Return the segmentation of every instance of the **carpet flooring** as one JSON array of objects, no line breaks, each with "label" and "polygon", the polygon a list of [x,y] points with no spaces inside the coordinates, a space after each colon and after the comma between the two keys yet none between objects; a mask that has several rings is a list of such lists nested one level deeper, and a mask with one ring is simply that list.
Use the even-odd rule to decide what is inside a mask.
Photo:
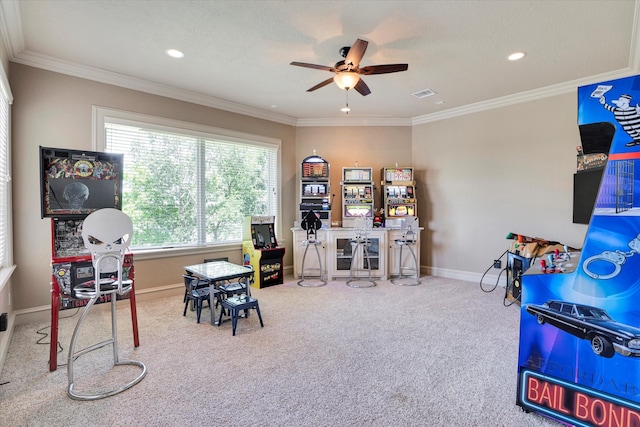
[{"label": "carpet flooring", "polygon": [[[16,326],[0,381],[0,426],[373,426],[555,426],[559,424],[515,406],[516,393],[519,311],[517,306],[504,307],[502,289],[484,293],[476,283],[425,276],[419,286],[397,286],[388,281],[378,281],[376,287],[355,289],[335,280],[322,287],[299,287],[293,279],[269,288],[252,289],[252,295],[258,298],[265,326],[261,328],[255,312],[238,323],[237,335],[232,337],[230,321],[218,327],[208,323],[209,309],[203,311],[203,323],[197,324],[193,310],[183,317],[182,295],[147,300],[138,303],[140,346],[134,349],[128,302],[118,302],[118,332],[121,357],[143,361],[149,370],[143,381],[123,393],[93,402],[76,401],[67,397],[66,357],[71,336],[79,315],[73,310],[61,311],[59,367],[55,372],[48,371],[48,323]],[[79,357],[75,365],[77,391],[90,391],[116,386],[137,375],[136,368],[111,367],[112,354],[110,346]],[[79,340],[78,349],[99,341],[110,335],[110,317],[107,304],[95,306],[89,314]]]}]

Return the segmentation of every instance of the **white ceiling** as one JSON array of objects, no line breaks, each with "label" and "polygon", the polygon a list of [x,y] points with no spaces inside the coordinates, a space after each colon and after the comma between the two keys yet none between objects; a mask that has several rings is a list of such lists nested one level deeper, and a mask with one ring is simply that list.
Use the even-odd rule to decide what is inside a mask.
[{"label": "white ceiling", "polygon": [[[3,34],[11,61],[288,123],[307,124],[337,121],[372,123],[414,123],[461,112],[574,90],[576,86],[638,73],[637,8],[636,0],[565,0],[351,1],[127,0],[0,0]],[[408,72],[363,77],[373,93],[365,97],[349,90],[350,115],[340,112],[346,93],[332,84],[310,93],[305,90],[330,77],[330,72],[290,66],[295,61],[331,66],[341,59],[339,48],[351,45],[358,37],[370,42],[360,66],[408,62]],[[178,61],[165,55],[166,48],[179,48],[187,55]],[[526,58],[516,62],[506,61],[507,54],[520,50],[527,52]],[[411,94],[428,88],[438,94],[419,100]]]}]

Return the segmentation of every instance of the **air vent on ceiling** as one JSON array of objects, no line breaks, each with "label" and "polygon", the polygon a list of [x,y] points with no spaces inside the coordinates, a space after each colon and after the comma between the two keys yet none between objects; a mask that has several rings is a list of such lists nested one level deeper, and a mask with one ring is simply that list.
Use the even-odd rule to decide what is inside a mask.
[{"label": "air vent on ceiling", "polygon": [[426,90],[419,91],[412,94],[414,96],[419,99],[422,99],[436,94],[438,93],[430,89],[424,89]]}]

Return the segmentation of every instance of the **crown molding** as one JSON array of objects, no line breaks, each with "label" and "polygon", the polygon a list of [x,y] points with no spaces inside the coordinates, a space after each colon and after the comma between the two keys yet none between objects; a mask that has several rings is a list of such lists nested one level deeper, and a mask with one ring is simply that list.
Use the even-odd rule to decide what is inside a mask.
[{"label": "crown molding", "polygon": [[576,92],[578,87],[586,85],[630,76],[636,74],[629,67],[621,70],[597,75],[536,89],[489,100],[463,106],[427,115],[414,117],[411,121],[413,126],[457,117],[526,102],[534,101],[564,94]]},{"label": "crown molding", "polygon": [[55,72],[179,100],[296,127],[345,126],[413,126],[466,115],[564,94],[575,92],[579,86],[635,75],[640,72],[640,34],[638,27],[640,16],[640,1],[636,1],[635,6],[633,33],[631,38],[628,67],[624,69],[528,91],[411,118],[358,118],[354,117],[297,119],[293,117],[276,113],[189,91],[183,90],[133,77],[65,61],[24,50],[24,41],[18,0],[1,0],[0,6],[1,35],[10,61]]},{"label": "crown molding", "polygon": [[334,126],[412,126],[411,119],[409,118],[388,118],[344,117],[342,118],[320,118],[298,119],[296,123],[296,127],[311,127]]},{"label": "crown molding", "polygon": [[0,23],[1,21],[0,35],[4,41],[4,45],[10,60],[11,60],[16,56],[16,52],[20,52],[24,50],[24,40],[22,26],[22,21],[18,4],[18,0],[2,0],[0,3]]},{"label": "crown molding", "polygon": [[161,96],[240,114],[293,126],[297,123],[295,118],[205,95],[121,74],[62,60],[31,52],[25,51],[13,57],[11,61],[17,63],[76,77]]}]

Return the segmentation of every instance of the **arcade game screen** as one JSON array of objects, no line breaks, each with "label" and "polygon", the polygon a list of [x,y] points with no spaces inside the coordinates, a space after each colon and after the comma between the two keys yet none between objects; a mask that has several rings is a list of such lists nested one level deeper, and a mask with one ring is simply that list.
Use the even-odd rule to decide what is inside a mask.
[{"label": "arcade game screen", "polygon": [[269,223],[269,224],[251,224],[252,238],[253,242],[256,249],[267,248],[273,248],[277,247],[277,243],[273,227],[273,224]]},{"label": "arcade game screen", "polygon": [[121,209],[121,189],[123,154],[93,152],[54,148],[40,147],[41,203],[41,217],[72,218],[81,218],[96,210],[104,208],[112,208]]}]

